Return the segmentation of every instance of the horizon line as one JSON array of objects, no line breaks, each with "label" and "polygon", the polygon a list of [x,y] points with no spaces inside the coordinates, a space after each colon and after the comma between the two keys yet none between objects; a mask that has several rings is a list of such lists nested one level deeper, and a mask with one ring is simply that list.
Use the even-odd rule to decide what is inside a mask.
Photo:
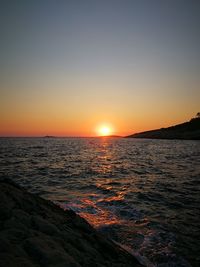
[{"label": "horizon line", "polygon": [[122,138],[126,136],[120,136],[108,135],[106,136],[0,136],[0,138],[46,138],[46,139],[50,138],[54,139],[52,138]]}]

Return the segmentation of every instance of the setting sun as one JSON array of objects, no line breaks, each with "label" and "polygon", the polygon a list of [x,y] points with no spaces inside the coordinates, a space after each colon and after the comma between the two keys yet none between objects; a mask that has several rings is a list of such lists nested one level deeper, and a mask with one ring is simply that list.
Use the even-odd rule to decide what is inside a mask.
[{"label": "setting sun", "polygon": [[97,129],[96,131],[98,136],[107,136],[111,135],[113,131],[111,126],[105,125],[100,125]]},{"label": "setting sun", "polygon": [[110,128],[106,127],[104,127],[100,128],[100,132],[99,130],[100,135],[104,136],[109,135],[111,131],[110,132]]}]

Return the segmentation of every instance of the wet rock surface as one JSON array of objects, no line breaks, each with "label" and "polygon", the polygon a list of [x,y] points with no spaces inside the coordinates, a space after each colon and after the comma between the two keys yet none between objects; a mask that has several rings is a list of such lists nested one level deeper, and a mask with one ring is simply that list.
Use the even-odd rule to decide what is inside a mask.
[{"label": "wet rock surface", "polygon": [[84,219],[77,215],[72,210],[64,211],[51,202],[29,193],[12,182],[8,180],[0,181],[0,266],[15,267],[53,266],[58,267],[78,267],[82,266],[89,267],[97,266],[122,267],[141,266],[133,256],[128,253],[91,227]]}]

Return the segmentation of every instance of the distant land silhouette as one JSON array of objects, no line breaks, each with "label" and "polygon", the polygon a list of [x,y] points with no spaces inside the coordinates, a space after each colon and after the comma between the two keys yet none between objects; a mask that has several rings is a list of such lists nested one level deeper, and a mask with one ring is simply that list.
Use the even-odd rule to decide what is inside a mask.
[{"label": "distant land silhouette", "polygon": [[197,112],[197,116],[189,121],[184,123],[173,126],[166,128],[164,128],[153,130],[137,133],[127,136],[125,137],[128,138],[140,138],[159,139],[174,139],[193,140],[200,140],[200,114],[198,113]]},{"label": "distant land silhouette", "polygon": [[56,138],[56,136],[47,135],[45,136],[43,137],[45,138]]},{"label": "distant land silhouette", "polygon": [[105,137],[108,138],[122,138],[122,136],[116,135],[107,135],[105,136],[97,136],[100,138],[104,137],[103,138]]}]

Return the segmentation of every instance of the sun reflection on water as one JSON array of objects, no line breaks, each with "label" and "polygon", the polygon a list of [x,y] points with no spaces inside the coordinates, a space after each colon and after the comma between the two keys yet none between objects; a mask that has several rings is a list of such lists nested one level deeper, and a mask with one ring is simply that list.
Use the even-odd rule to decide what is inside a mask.
[{"label": "sun reflection on water", "polygon": [[[81,201],[80,208],[79,216],[80,215],[96,228],[103,226],[115,224],[120,224],[121,222],[120,218],[109,210],[110,209],[107,209],[100,204],[106,202],[108,203],[114,201],[121,201],[123,198],[123,194],[120,193],[117,195],[109,197],[102,197],[102,198],[98,195],[91,195],[89,192],[87,195],[86,193],[84,197]],[[104,189],[111,190],[112,188],[113,187],[109,186]],[[90,210],[88,211],[86,213],[86,210]],[[95,197],[99,196],[98,197],[98,198]]]}]

